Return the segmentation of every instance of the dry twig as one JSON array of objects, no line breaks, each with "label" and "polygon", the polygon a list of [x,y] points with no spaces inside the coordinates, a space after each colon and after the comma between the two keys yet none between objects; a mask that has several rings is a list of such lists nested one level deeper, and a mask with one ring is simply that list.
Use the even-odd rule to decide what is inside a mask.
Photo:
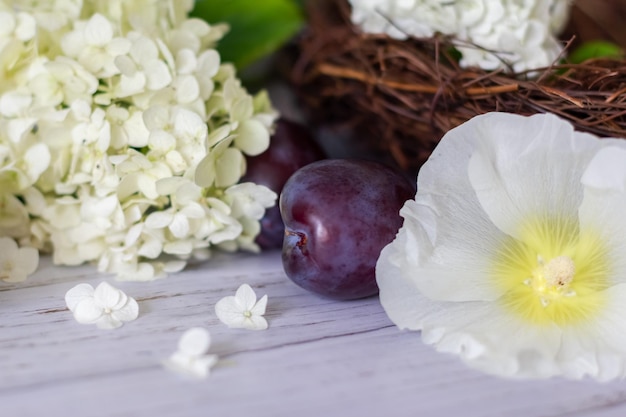
[{"label": "dry twig", "polygon": [[594,133],[601,136],[626,137],[626,60],[593,60],[578,64],[559,64],[525,73],[510,74],[500,71],[491,72],[460,68],[452,53],[454,43],[452,39],[441,37],[400,41],[383,36],[362,34],[350,23],[348,3],[344,0],[317,0],[310,9],[308,30],[299,42],[300,55],[292,74],[292,79],[311,113],[319,121],[348,123],[375,146],[391,153],[401,167],[414,170],[423,163],[444,133],[476,115],[492,111],[502,111],[528,115],[540,112],[551,112],[571,121],[577,129]]}]

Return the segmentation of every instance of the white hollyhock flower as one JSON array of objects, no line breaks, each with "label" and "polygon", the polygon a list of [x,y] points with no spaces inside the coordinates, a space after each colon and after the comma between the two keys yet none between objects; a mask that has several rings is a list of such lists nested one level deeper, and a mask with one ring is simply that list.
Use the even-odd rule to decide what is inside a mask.
[{"label": "white hollyhock flower", "polygon": [[13,239],[5,237],[0,237],[0,279],[6,282],[22,282],[38,268],[39,256],[37,249],[29,247],[20,247]]},{"label": "white hollyhock flower", "polygon": [[73,313],[75,320],[82,324],[91,324],[95,323],[100,329],[114,329],[122,326],[124,322],[135,320],[138,316],[138,305],[134,298],[128,296],[122,291],[105,282],[101,282],[95,289],[90,285],[85,283],[79,284],[66,292],[65,299],[68,309]]},{"label": "white hollyhock flower", "polygon": [[420,171],[416,198],[407,202],[401,211],[404,223],[395,240],[382,250],[376,270],[382,305],[393,322],[403,329],[421,330],[423,341],[441,351],[459,355],[469,366],[500,376],[536,378],[558,376],[576,379],[587,377],[605,381],[626,376],[626,220],[626,143],[621,139],[599,139],[590,134],[575,132],[570,124],[552,115],[519,116],[500,112],[478,116],[446,134]]},{"label": "white hollyhock flower", "polygon": [[269,326],[266,320],[263,316],[265,313],[267,301],[267,294],[257,301],[257,297],[253,289],[247,284],[242,284],[236,292],[235,296],[228,296],[221,299],[215,304],[215,312],[220,321],[231,328],[242,328],[250,330],[264,330]]},{"label": "white hollyhock flower", "polygon": [[182,335],[178,343],[178,350],[162,363],[168,370],[199,378],[205,378],[209,375],[210,369],[218,362],[218,356],[213,354],[207,354],[211,343],[210,333],[203,328],[196,327],[188,330]]}]

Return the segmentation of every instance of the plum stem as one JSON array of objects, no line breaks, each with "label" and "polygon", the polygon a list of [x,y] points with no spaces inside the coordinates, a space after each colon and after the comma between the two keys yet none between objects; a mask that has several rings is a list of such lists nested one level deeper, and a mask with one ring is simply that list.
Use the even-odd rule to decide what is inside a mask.
[{"label": "plum stem", "polygon": [[298,239],[294,246],[298,247],[302,252],[305,252],[307,243],[307,235],[304,233],[285,229],[285,236],[294,236]]}]

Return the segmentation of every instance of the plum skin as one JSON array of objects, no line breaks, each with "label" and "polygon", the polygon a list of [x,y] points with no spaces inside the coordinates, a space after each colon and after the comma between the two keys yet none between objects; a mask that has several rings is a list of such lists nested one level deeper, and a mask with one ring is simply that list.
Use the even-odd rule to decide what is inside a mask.
[{"label": "plum skin", "polygon": [[375,277],[375,265],[382,249],[394,239],[403,221],[398,212],[405,202],[415,196],[415,184],[400,173],[380,163],[370,161],[343,159],[326,159],[308,165],[295,172],[284,186],[278,203],[285,228],[282,255],[283,267],[287,276],[300,287],[331,299],[346,300],[368,297],[378,293]]},{"label": "plum skin", "polygon": [[[276,130],[272,136],[268,150],[259,155],[247,158],[247,170],[241,181],[243,182],[250,181],[267,187],[279,195],[285,183],[293,173],[303,166],[326,157],[325,152],[316,142],[312,134],[305,125],[281,117],[276,124]],[[254,241],[263,249],[280,249],[283,243],[284,225],[277,204],[266,210],[265,214],[260,221],[261,231]]]}]

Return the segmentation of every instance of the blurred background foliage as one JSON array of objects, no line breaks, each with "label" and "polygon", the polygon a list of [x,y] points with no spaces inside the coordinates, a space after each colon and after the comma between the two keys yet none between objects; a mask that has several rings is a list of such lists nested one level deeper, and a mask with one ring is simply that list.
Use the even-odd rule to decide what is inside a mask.
[{"label": "blurred background foliage", "polygon": [[242,70],[277,50],[294,36],[303,26],[305,22],[305,16],[303,10],[303,0],[196,0],[192,15],[203,19],[210,23],[224,22],[230,24],[230,30],[217,46],[223,61],[234,63],[238,70]]},{"label": "blurred background foliage", "polygon": [[[229,24],[230,30],[217,46],[223,61],[233,63],[241,73],[243,83],[254,84],[261,82],[269,70],[254,65],[272,55],[292,39],[306,24],[305,0],[196,0],[192,15],[203,19],[210,23],[224,22]],[[575,35],[575,41],[570,52],[570,62],[581,62],[587,59],[597,57],[623,57],[626,43],[626,0],[575,0],[570,22],[563,36],[564,41]],[[312,0],[310,6],[315,7],[315,1]]]}]

